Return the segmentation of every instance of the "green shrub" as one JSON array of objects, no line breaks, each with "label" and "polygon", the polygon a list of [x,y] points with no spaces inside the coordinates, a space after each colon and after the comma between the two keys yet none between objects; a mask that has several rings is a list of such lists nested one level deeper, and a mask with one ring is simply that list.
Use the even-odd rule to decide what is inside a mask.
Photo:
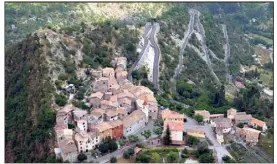
[{"label": "green shrub", "polygon": [[67,101],[67,97],[65,95],[61,94],[55,94],[55,103],[60,106],[62,106],[66,105]]},{"label": "green shrub", "polygon": [[67,74],[63,73],[61,74],[59,74],[58,79],[62,81],[64,81],[68,79],[69,77]]}]

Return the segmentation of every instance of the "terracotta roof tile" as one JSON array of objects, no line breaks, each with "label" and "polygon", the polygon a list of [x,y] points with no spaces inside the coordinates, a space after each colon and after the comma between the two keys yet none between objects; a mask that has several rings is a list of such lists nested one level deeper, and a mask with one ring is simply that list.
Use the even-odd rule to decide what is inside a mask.
[{"label": "terracotta roof tile", "polygon": [[129,127],[138,121],[143,119],[146,118],[145,112],[144,114],[141,110],[137,110],[133,111],[130,115],[126,116],[126,117],[123,121],[124,128],[125,127]]},{"label": "terracotta roof tile", "polygon": [[93,93],[88,97],[91,98],[96,98],[94,97],[101,99],[102,99],[102,98],[104,94],[100,92],[95,92],[97,93]]},{"label": "terracotta roof tile", "polygon": [[173,131],[184,131],[184,122],[169,121],[165,121],[164,124],[164,128],[168,127],[166,126],[168,125],[170,130]]},{"label": "terracotta roof tile", "polygon": [[112,128],[110,124],[106,122],[103,122],[97,125],[96,126],[95,128],[99,130],[99,132],[102,132]]},{"label": "terracotta roof tile", "polygon": [[251,123],[256,125],[262,127],[265,125],[265,122],[262,121],[252,117],[251,119]]},{"label": "terracotta roof tile", "polygon": [[174,111],[168,110],[170,109],[166,109],[162,111],[162,116],[163,120],[165,118],[179,118],[183,119],[184,117],[184,115],[176,112]]},{"label": "terracotta roof tile", "polygon": [[77,148],[74,141],[72,140],[74,139],[63,139],[65,140],[61,140],[59,144],[59,146],[61,149],[63,153],[77,152]]}]

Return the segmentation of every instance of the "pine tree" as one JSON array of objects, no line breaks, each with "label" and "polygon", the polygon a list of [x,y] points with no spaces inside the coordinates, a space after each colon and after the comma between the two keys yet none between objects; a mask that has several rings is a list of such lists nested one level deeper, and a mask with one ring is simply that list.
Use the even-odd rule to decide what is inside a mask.
[{"label": "pine tree", "polygon": [[168,124],[166,128],[166,133],[163,139],[164,141],[164,145],[170,145],[172,142],[171,137],[171,133],[169,129],[169,128]]}]

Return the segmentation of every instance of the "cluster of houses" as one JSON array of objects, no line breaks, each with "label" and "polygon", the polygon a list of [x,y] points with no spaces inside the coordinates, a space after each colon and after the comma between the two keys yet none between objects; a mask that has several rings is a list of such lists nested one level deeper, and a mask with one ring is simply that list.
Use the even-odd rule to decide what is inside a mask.
[{"label": "cluster of houses", "polygon": [[[236,139],[242,141],[243,141],[251,145],[256,145],[259,140],[259,137],[260,133],[266,131],[267,129],[266,123],[251,116],[253,115],[249,114],[245,113],[247,112],[237,112],[237,110],[233,108],[227,110],[227,118],[224,117],[224,114],[210,114],[209,111],[203,110],[199,110],[195,111],[196,116],[197,114],[203,116],[204,123],[205,122],[207,122],[211,124],[211,125],[214,129],[216,137],[220,144],[224,142],[223,135],[224,134],[230,133],[235,134]],[[204,137],[205,133],[200,130],[196,131],[198,132],[194,132],[194,134],[197,133],[200,137]],[[243,124],[243,128],[238,127],[237,128],[238,124]]]},{"label": "cluster of houses", "polygon": [[90,112],[78,108],[70,104],[68,104],[57,111],[55,128],[57,144],[55,151],[56,155],[62,158],[64,161],[75,162],[79,153],[87,152],[95,148],[101,141],[107,137],[115,139],[134,134],[141,129],[147,124],[149,119],[157,119],[158,115],[158,105],[153,93],[149,88],[142,86],[134,86],[127,78],[127,72],[126,70],[127,60],[124,56],[116,59],[116,69],[112,68],[105,68],[101,70],[94,70],[90,73],[96,78],[92,85],[93,91],[90,96],[86,98],[87,104],[89,104],[91,108]]},{"label": "cluster of houses", "polygon": [[170,109],[166,109],[161,112],[161,116],[164,122],[164,124],[162,136],[164,136],[167,128],[170,130],[171,134],[172,145],[182,145],[184,144],[183,140],[184,122],[185,117],[184,114],[180,114],[174,111],[168,110]]}]

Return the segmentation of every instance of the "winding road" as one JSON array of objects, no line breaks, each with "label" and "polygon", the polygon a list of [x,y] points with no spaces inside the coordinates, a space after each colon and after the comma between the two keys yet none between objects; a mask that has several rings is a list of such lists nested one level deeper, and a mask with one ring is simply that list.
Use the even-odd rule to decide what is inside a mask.
[{"label": "winding road", "polygon": [[135,69],[137,69],[145,55],[147,55],[149,47],[150,45],[154,50],[154,54],[155,54],[154,58],[153,69],[153,80],[154,88],[159,89],[158,83],[159,75],[159,68],[160,54],[160,50],[156,40],[156,34],[159,32],[160,28],[159,24],[157,23],[151,23],[149,22],[145,25],[143,37],[144,41],[143,47],[141,51],[137,60],[130,69],[128,74],[128,78],[131,82],[132,80],[132,71]]},{"label": "winding road", "polygon": [[230,49],[229,40],[227,32],[226,25],[224,24],[223,23],[222,28],[224,35],[224,37],[226,41],[225,56],[224,60],[226,67],[226,79],[230,85],[231,84],[238,92],[238,89],[234,84],[232,80],[232,75],[230,74],[229,67],[229,62],[228,62],[230,55]]},{"label": "winding road", "polygon": [[184,51],[188,42],[188,40],[193,32],[194,20],[195,13],[194,10],[189,10],[190,17],[189,26],[188,24],[188,29],[185,34],[183,39],[182,42],[181,48],[179,56],[179,63],[175,70],[174,74],[173,79],[177,79],[176,78],[179,74],[181,72],[183,65],[183,59]]},{"label": "winding road", "polygon": [[217,84],[221,85],[221,83],[217,76],[214,72],[211,64],[208,52],[208,49],[206,43],[205,31],[203,26],[200,21],[199,16],[200,16],[200,12],[199,11],[194,9],[194,13],[195,12],[197,16],[196,23],[197,29],[200,34],[202,37],[201,42],[203,49],[203,51],[206,57],[207,61],[206,64],[207,62],[208,67],[210,70],[210,71],[215,79],[217,83]]},{"label": "winding road", "polygon": [[160,50],[155,39],[156,38],[156,34],[159,32],[160,28],[159,24],[158,23],[154,23],[152,27],[152,32],[150,36],[150,43],[154,50],[155,55],[154,58],[153,75],[153,80],[154,88],[158,89],[159,88],[158,84],[159,74],[159,68],[160,54]]},{"label": "winding road", "polygon": [[152,30],[152,26],[151,23],[147,22],[144,28],[144,32],[143,36],[144,42],[143,47],[138,57],[138,58],[134,64],[133,64],[128,73],[128,77],[129,81],[133,82],[132,81],[132,71],[137,68],[138,65],[141,61],[146,53],[144,52],[148,52],[149,46],[149,42],[150,34]]}]

